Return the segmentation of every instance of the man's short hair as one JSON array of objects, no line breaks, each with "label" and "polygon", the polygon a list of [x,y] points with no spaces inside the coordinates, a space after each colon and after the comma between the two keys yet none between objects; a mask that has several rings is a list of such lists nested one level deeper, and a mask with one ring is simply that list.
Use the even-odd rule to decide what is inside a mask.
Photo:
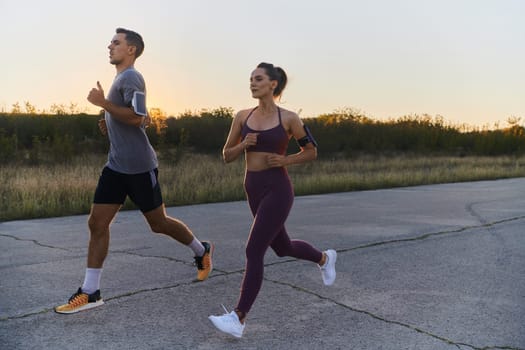
[{"label": "man's short hair", "polygon": [[123,28],[117,28],[116,31],[117,34],[124,33],[128,45],[130,46],[134,46],[136,47],[135,58],[137,58],[143,53],[144,47],[144,42],[140,34],[137,33],[131,30],[130,30]]}]

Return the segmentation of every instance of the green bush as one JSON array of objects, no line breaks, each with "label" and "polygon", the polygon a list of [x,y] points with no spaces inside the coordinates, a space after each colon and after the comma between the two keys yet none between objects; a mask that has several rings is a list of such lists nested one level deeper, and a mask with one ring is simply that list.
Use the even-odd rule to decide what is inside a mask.
[{"label": "green bush", "polygon": [[[525,151],[525,133],[524,128],[514,123],[507,129],[487,130],[472,129],[465,131],[465,126],[455,126],[446,124],[441,116],[433,117],[426,115],[412,115],[386,121],[377,121],[351,109],[346,109],[312,118],[306,118],[302,121],[310,127],[318,142],[320,158],[351,157],[360,154],[393,154],[398,153],[454,155],[522,155]],[[27,161],[33,164],[44,161],[62,162],[70,160],[73,155],[80,154],[107,153],[108,141],[98,130],[99,115],[89,115],[85,114],[69,115],[64,114],[48,115],[2,113],[0,117],[0,158],[3,162],[20,161]],[[212,111],[204,110],[198,113],[187,112],[175,117],[164,117],[161,112],[147,130],[151,143],[160,154],[167,157],[179,157],[186,151],[209,154],[220,154],[228,133],[233,117],[233,109],[221,107]],[[297,152],[298,146],[292,141],[289,146],[289,152]]]}]

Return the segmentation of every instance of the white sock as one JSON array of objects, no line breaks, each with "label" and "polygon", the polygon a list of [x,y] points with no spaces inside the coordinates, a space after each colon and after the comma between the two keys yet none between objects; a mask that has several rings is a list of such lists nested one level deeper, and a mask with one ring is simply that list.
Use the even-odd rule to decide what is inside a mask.
[{"label": "white sock", "polygon": [[102,270],[102,268],[86,268],[86,272],[84,282],[81,288],[84,293],[91,294],[100,289],[100,282]]},{"label": "white sock", "polygon": [[189,245],[188,245],[193,251],[195,255],[196,256],[201,257],[204,255],[205,251],[205,249],[201,242],[197,239],[195,237]]}]

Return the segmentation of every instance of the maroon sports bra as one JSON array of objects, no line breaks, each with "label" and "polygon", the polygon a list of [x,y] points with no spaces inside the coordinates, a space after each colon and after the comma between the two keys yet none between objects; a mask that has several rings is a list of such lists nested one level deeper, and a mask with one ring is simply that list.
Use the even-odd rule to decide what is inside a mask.
[{"label": "maroon sports bra", "polygon": [[250,152],[262,152],[275,153],[285,155],[289,141],[289,137],[286,131],[282,125],[281,114],[280,108],[277,106],[279,121],[279,125],[269,129],[263,130],[252,130],[247,124],[249,119],[253,112],[258,107],[255,107],[249,114],[244,123],[241,130],[242,139],[244,139],[248,133],[258,133],[256,145],[248,147],[245,151]]}]

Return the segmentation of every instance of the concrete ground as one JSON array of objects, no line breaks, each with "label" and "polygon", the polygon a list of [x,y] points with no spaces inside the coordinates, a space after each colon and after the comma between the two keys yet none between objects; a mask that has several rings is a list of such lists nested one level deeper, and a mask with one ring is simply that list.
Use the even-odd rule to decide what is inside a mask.
[{"label": "concrete ground", "polygon": [[72,315],[54,314],[53,307],[64,302],[82,284],[88,238],[86,216],[79,216],[0,223],[0,349],[397,349],[525,349],[525,178],[503,180],[449,184],[297,197],[287,227],[291,237],[308,240],[320,249],[335,248],[338,253],[336,283],[330,287],[323,286],[318,266],[308,262],[276,257],[270,250],[266,255],[264,280],[262,289],[248,318],[243,338],[236,339],[216,331],[207,318],[211,314],[222,314],[221,304],[233,309],[237,300],[244,267],[244,244],[252,221],[246,202],[224,203],[168,208],[168,214],[185,221],[198,237],[215,242],[214,271],[206,282],[196,282],[191,251],[165,236],[151,234],[141,214],[136,211],[120,212],[113,224],[110,251],[102,277],[102,294],[106,303],[102,307]]}]

